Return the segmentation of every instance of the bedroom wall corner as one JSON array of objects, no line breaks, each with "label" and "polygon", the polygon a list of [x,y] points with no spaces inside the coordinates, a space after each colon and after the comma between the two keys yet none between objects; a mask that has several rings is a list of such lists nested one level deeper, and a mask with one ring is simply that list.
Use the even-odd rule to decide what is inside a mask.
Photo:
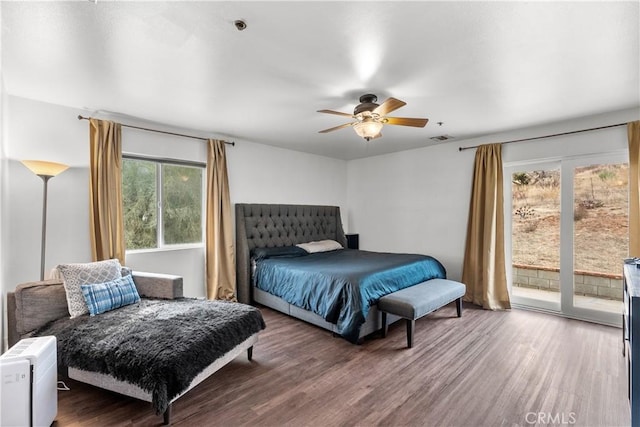
[{"label": "bedroom wall corner", "polygon": [[236,146],[227,150],[231,200],[232,205],[239,203],[307,204],[339,206],[345,233],[348,229],[347,180],[347,161],[244,141],[240,141]]},{"label": "bedroom wall corner", "polygon": [[[640,118],[640,109],[636,108],[583,117],[471,139],[455,141],[415,150],[350,161],[348,165],[349,230],[360,235],[360,248],[367,250],[422,253],[435,256],[446,266],[449,278],[461,280],[475,149],[459,151],[460,146],[471,146],[572,131],[627,122]],[[613,151],[627,150],[626,127],[618,127],[548,139],[503,145],[503,162],[525,162],[565,156],[595,155]]]},{"label": "bedroom wall corner", "polygon": [[466,152],[460,153],[455,144],[442,144],[424,148],[351,161],[348,165],[349,230],[360,235],[360,249],[387,252],[418,253],[430,255],[441,261],[447,270],[448,277],[457,280],[461,279],[462,256],[465,238],[472,170],[464,165],[473,164],[473,153]]},{"label": "bedroom wall corner", "polygon": [[344,206],[346,201],[346,161],[245,141],[240,141],[236,146],[227,150],[228,164],[232,203],[260,203],[333,205]]}]

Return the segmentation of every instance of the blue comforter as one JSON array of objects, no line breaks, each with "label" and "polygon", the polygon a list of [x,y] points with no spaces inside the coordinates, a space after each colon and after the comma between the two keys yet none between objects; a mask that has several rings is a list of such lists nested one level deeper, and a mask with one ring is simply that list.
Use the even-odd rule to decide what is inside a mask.
[{"label": "blue comforter", "polygon": [[361,326],[365,322],[370,306],[377,303],[379,297],[433,278],[446,278],[446,271],[440,262],[430,256],[422,255],[372,252],[346,249],[290,258],[270,258],[257,261],[254,279],[258,288],[277,296],[294,305],[313,312],[323,317],[326,321],[336,324],[338,331],[343,337],[352,342],[357,342]]}]

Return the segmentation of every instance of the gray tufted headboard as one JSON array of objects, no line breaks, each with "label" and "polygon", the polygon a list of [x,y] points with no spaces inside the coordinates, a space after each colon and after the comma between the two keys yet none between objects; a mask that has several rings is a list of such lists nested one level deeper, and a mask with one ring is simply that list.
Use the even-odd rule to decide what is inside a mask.
[{"label": "gray tufted headboard", "polygon": [[313,241],[328,239],[336,240],[346,247],[346,238],[343,230],[339,206],[264,204],[235,204],[236,220],[236,254],[237,276],[237,294],[239,302],[248,303],[252,302],[250,253],[251,249],[259,247],[275,247],[288,246]]}]

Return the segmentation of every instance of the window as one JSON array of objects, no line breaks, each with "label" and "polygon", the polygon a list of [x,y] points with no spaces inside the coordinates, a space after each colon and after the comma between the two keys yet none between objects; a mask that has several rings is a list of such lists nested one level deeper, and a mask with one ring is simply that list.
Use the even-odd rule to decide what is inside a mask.
[{"label": "window", "polygon": [[122,178],[125,239],[127,250],[160,248],[173,245],[198,244],[203,242],[203,217],[204,205],[203,201],[204,165],[151,159],[129,156],[124,156]]}]

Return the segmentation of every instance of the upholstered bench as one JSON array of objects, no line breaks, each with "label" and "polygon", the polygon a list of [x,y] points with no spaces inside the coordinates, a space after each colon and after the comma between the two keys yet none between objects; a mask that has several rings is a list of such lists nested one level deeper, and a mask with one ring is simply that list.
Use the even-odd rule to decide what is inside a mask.
[{"label": "upholstered bench", "polygon": [[379,299],[378,308],[382,313],[382,319],[383,337],[386,337],[388,328],[387,321],[387,314],[392,314],[407,319],[407,344],[410,349],[413,345],[413,336],[416,320],[446,305],[455,300],[458,318],[462,316],[462,298],[466,291],[465,285],[455,281],[444,279],[432,279],[387,295]]}]

